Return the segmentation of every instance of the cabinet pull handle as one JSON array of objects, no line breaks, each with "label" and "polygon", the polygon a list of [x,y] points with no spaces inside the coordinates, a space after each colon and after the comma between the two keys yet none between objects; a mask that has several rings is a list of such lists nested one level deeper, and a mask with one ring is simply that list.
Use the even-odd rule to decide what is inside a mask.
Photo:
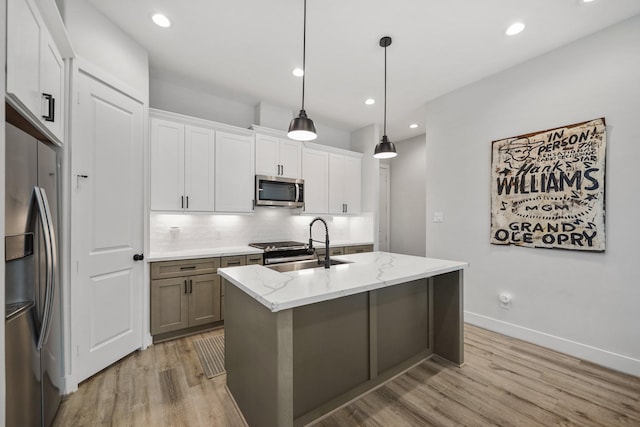
[{"label": "cabinet pull handle", "polygon": [[193,287],[192,280],[189,280],[189,293],[190,295],[193,291]]},{"label": "cabinet pull handle", "polygon": [[231,261],[227,262],[228,267],[229,266],[234,265],[240,265],[240,261]]},{"label": "cabinet pull handle", "polygon": [[345,213],[348,213],[348,204],[345,204]]},{"label": "cabinet pull handle", "polygon": [[184,293],[187,294],[187,281],[185,278],[184,283]]},{"label": "cabinet pull handle", "polygon": [[188,210],[189,206],[189,196],[186,196],[186,207]]},{"label": "cabinet pull handle", "polygon": [[184,196],[181,196],[181,208],[184,209]]},{"label": "cabinet pull handle", "polygon": [[54,122],[55,120],[54,113],[55,115],[55,98],[50,94],[44,93],[42,94],[44,98],[44,99],[48,101],[48,113],[49,114],[41,116],[46,120],[44,121]]},{"label": "cabinet pull handle", "polygon": [[196,266],[194,265],[190,265],[192,266],[184,266],[180,267],[180,270],[191,270],[196,269]]}]

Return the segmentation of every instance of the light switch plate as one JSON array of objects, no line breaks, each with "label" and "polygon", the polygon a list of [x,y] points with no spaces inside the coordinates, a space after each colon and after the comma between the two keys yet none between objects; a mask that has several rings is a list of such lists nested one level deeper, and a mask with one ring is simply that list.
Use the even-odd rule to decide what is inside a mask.
[{"label": "light switch plate", "polygon": [[438,223],[443,223],[444,221],[443,212],[434,212],[433,221],[433,222]]}]

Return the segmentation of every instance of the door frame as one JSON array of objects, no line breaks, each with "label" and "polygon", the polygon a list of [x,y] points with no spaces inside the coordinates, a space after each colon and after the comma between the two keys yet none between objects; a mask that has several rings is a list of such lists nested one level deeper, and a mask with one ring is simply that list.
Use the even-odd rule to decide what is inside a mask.
[{"label": "door frame", "polygon": [[[391,244],[390,213],[391,213],[390,209],[391,195],[390,196],[391,186],[390,182],[391,180],[391,164],[387,163],[380,162],[379,167],[379,173],[385,170],[388,177],[387,181],[386,190],[386,217],[387,243],[387,251],[390,251]],[[380,213],[378,213],[378,218],[380,218]],[[375,236],[377,240],[379,236]],[[378,233],[379,231],[379,225],[378,227]],[[380,245],[380,242],[377,243]]]},{"label": "door frame", "polygon": [[[63,168],[63,186],[66,194],[63,198],[63,205],[67,208],[62,212],[65,231],[61,249],[67,260],[62,267],[63,350],[64,356],[65,388],[63,392],[67,394],[77,390],[79,381],[77,371],[79,352],[78,342],[80,333],[78,323],[71,320],[77,318],[78,306],[83,302],[79,300],[81,280],[78,276],[77,261],[79,257],[77,246],[71,244],[76,233],[73,218],[77,215],[74,202],[75,194],[74,189],[75,181],[74,177],[83,172],[76,169],[73,160],[73,124],[79,96],[77,84],[81,72],[88,75],[141,104],[143,111],[142,123],[143,133],[143,201],[143,236],[143,252],[148,254],[149,244],[149,125],[148,96],[82,57],[77,57],[68,61],[67,118],[66,143],[63,151],[64,155]],[[142,317],[141,327],[140,348],[145,349],[153,343],[149,330],[149,288],[143,284],[149,281],[149,264],[144,260],[142,276],[140,313]]]}]

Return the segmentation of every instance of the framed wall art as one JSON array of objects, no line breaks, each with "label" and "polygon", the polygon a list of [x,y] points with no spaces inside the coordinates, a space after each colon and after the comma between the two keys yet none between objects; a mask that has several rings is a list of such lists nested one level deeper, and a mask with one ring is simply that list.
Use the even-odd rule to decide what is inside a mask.
[{"label": "framed wall art", "polygon": [[556,248],[586,251],[605,251],[605,173],[606,137],[605,118],[601,118],[559,128],[492,141],[491,224],[491,244],[512,245],[540,248]]}]

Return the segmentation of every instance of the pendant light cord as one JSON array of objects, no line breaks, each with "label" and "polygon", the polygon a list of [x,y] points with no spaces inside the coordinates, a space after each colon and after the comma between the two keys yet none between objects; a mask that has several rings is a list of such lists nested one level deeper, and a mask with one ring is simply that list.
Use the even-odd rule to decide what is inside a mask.
[{"label": "pendant light cord", "polygon": [[304,110],[305,88],[306,66],[306,16],[307,2],[308,1],[304,0],[304,9],[303,32],[303,60],[302,93],[302,110]]},{"label": "pendant light cord", "polygon": [[384,59],[384,116],[383,135],[387,136],[386,135],[386,126],[387,104],[387,51],[386,53],[387,46],[385,46],[384,49],[385,58]]}]

